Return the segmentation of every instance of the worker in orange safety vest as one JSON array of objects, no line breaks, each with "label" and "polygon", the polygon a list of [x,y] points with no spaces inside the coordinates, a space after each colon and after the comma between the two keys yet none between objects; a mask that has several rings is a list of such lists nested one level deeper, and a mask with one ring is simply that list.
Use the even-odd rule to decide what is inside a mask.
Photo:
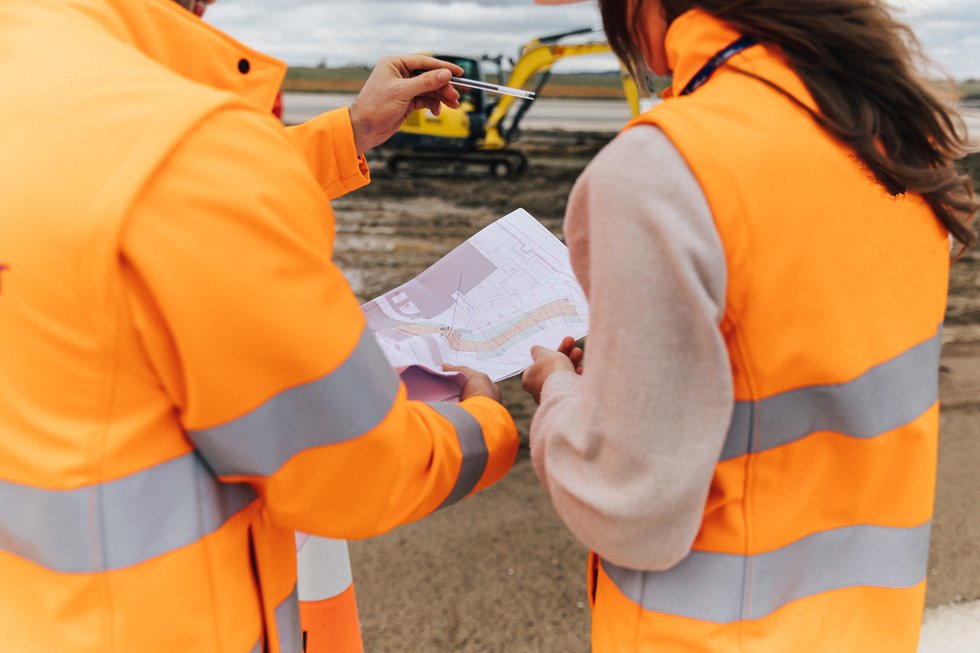
[{"label": "worker in orange safety vest", "polygon": [[605,31],[613,48],[638,77],[649,70],[672,77],[663,101],[629,123],[580,176],[569,200],[564,227],[573,265],[592,307],[587,357],[568,338],[559,351],[537,350],[523,385],[541,403],[530,429],[531,458],[560,516],[590,549],[589,582],[594,653],[819,653],[916,652],[924,604],[939,430],[938,372],[952,243],[961,251],[977,240],[972,225],[978,206],[970,181],[953,165],[965,149],[954,112],[915,76],[908,31],[876,0],[600,0]]},{"label": "worker in orange safety vest", "polygon": [[[369,537],[429,514],[501,479],[517,456],[517,431],[489,379],[468,369],[460,403],[411,402],[369,331],[353,294],[332,258],[334,219],[328,202],[370,181],[363,153],[392,134],[411,110],[457,104],[448,80],[459,68],[425,57],[387,58],[379,64],[353,106],[286,129],[270,113],[285,65],[238,43],[171,0],[40,0],[0,5],[0,76],[4,81],[0,231],[0,433],[0,648],[21,653],[96,651],[298,653],[303,649],[299,601],[306,589],[297,586],[296,530],[340,540]],[[205,3],[181,2],[201,14]]]}]

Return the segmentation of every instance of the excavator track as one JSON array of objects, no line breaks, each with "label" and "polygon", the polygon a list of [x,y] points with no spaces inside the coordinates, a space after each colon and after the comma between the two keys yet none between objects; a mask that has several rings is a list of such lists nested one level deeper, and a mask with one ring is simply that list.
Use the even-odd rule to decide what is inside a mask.
[{"label": "excavator track", "polygon": [[481,151],[397,151],[388,157],[385,164],[388,172],[394,176],[482,177],[487,176],[498,179],[510,179],[520,177],[526,170],[528,163],[526,155],[518,150],[504,149]]}]

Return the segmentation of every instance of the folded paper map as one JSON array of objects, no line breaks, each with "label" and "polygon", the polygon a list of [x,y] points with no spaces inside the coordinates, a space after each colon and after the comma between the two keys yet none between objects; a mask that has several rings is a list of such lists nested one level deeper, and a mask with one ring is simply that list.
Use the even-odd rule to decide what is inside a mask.
[{"label": "folded paper map", "polygon": [[567,248],[527,212],[520,208],[481,230],[412,280],[361,306],[368,323],[391,364],[401,373],[412,398],[438,400],[459,396],[459,378],[441,371],[444,363],[475,368],[498,381],[520,373],[531,364],[530,347],[536,344],[554,349],[567,334],[578,339],[587,334],[588,308],[584,294],[570,268]]}]

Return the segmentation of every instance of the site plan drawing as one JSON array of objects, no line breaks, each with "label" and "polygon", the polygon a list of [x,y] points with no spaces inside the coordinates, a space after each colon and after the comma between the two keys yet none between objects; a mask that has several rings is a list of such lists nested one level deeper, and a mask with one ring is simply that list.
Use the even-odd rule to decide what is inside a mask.
[{"label": "site plan drawing", "polygon": [[567,248],[530,214],[521,208],[490,224],[412,280],[361,306],[369,325],[392,365],[402,373],[411,393],[413,383],[441,382],[412,368],[418,368],[441,375],[443,363],[472,367],[498,381],[522,372],[531,363],[530,348],[536,344],[554,349],[567,334],[579,339],[587,333],[588,309],[585,297],[570,267]]}]

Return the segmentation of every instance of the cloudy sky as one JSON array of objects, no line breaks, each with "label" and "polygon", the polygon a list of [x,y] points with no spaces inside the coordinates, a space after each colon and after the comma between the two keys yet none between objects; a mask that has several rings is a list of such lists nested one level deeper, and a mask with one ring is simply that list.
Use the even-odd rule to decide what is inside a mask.
[{"label": "cloudy sky", "polygon": [[[555,7],[534,6],[531,0],[220,0],[208,10],[207,20],[251,46],[278,57],[293,65],[313,65],[325,60],[330,66],[373,62],[385,54],[431,51],[464,54],[513,54],[520,44],[536,36],[602,24],[594,3]],[[903,19],[913,27],[929,56],[956,79],[980,78],[980,0],[891,0]],[[610,59],[592,58],[564,61],[563,70],[615,68]]]}]

